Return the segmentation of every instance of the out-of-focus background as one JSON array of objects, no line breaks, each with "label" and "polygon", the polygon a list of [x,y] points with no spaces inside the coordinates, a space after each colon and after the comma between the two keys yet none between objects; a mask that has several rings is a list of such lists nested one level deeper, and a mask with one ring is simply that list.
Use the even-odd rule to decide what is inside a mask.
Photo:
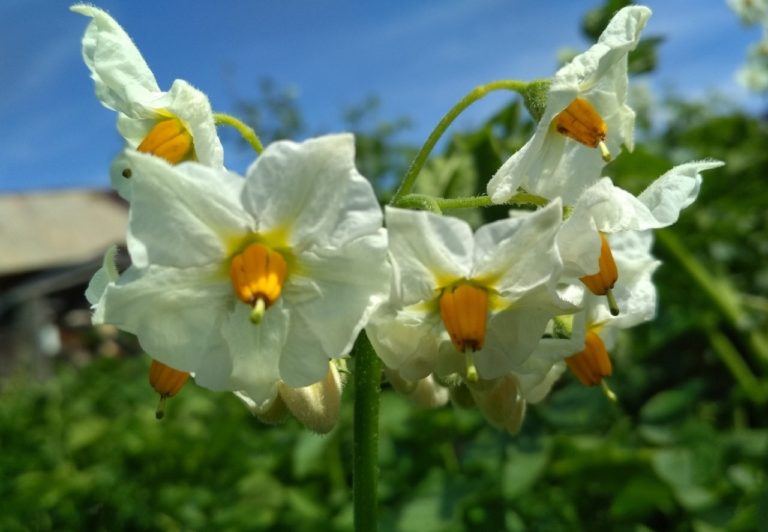
[{"label": "out-of-focus background", "polygon": [[[496,432],[475,411],[452,408],[420,412],[387,388],[382,396],[380,500],[383,530],[753,530],[768,526],[768,432],[764,414],[768,400],[768,243],[765,177],[768,171],[765,93],[736,83],[751,47],[760,46],[761,25],[746,26],[723,0],[647,1],[654,11],[643,44],[632,57],[632,103],[638,114],[637,148],[608,165],[605,174],[635,193],[676,163],[712,156],[728,165],[706,174],[701,196],[673,229],[659,232],[654,252],[665,262],[656,275],[660,296],[659,318],[626,334],[614,352],[616,404],[566,374],[545,402],[531,407],[520,435]],[[0,530],[162,529],[351,529],[351,404],[346,401],[338,427],[327,437],[311,434],[292,421],[275,428],[258,423],[234,397],[189,386],[169,402],[167,419],[155,421],[156,398],[145,378],[149,362],[133,338],[108,327],[92,328],[82,291],[108,245],[123,243],[128,210],[108,189],[108,163],[121,147],[112,112],[100,106],[80,55],[80,38],[87,21],[56,2],[4,0],[0,8],[0,360]],[[182,77],[208,93],[216,111],[229,112],[249,122],[264,139],[301,138],[328,131],[351,130],[357,134],[358,165],[384,198],[443,112],[476,85],[500,78],[534,79],[550,76],[562,60],[590,45],[624,1],[392,2],[377,6],[343,1],[229,4],[201,7],[175,0],[161,3],[101,2],[131,35],[163,87]],[[449,196],[479,194],[499,164],[531,135],[531,120],[515,96],[498,94],[471,108],[453,127],[419,180],[420,191]],[[242,173],[254,156],[231,131],[222,130],[227,166]],[[497,209],[467,215],[474,224],[505,214]]]}]

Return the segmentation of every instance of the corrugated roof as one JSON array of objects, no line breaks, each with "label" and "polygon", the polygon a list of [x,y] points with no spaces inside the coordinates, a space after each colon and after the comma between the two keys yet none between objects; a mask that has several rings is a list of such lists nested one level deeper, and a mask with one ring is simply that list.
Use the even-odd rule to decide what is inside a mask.
[{"label": "corrugated roof", "polygon": [[110,245],[124,242],[128,216],[126,204],[108,192],[88,190],[69,190],[50,192],[0,196],[0,275],[63,266],[83,262],[103,254]]}]

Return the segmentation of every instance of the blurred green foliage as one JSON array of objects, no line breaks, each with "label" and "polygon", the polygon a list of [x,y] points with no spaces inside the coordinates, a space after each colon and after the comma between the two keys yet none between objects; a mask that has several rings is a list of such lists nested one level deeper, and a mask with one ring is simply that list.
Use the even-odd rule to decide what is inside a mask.
[{"label": "blurred green foliage", "polygon": [[[635,193],[676,163],[709,157],[725,160],[726,167],[706,173],[700,199],[658,240],[655,253],[665,262],[655,276],[660,294],[659,318],[626,334],[613,354],[616,368],[611,384],[620,400],[613,404],[597,389],[585,389],[567,374],[543,403],[531,407],[520,435],[512,436],[493,430],[476,411],[451,408],[420,412],[389,389],[381,396],[381,529],[407,531],[516,530],[745,531],[768,530],[768,424],[764,415],[768,396],[768,265],[768,215],[765,176],[768,171],[768,123],[715,98],[699,102],[672,100],[651,110],[667,121],[638,133],[642,140],[633,153],[623,153],[604,172]],[[154,420],[155,397],[146,381],[147,357],[103,359],[80,369],[62,362],[53,379],[36,384],[23,374],[2,384],[0,395],[0,530],[335,530],[351,530],[351,405],[347,396],[338,428],[328,436],[313,435],[293,421],[277,428],[259,424],[232,395],[211,393],[189,385],[170,403],[165,421]],[[532,125],[520,101],[506,106],[475,130],[454,133],[431,159],[416,185],[419,192],[450,197],[483,194],[488,176],[531,135]],[[385,198],[414,149],[397,140],[405,121],[384,122],[376,116],[376,100],[348,110],[347,123],[358,132],[359,161]],[[254,108],[279,109],[272,136],[291,135],[305,128],[294,103],[269,89],[270,102]],[[610,2],[587,17],[584,30],[591,35],[606,23],[606,14],[627,2]],[[476,224],[505,215],[506,208],[452,212]],[[655,56],[645,55],[644,64],[655,65]]]}]

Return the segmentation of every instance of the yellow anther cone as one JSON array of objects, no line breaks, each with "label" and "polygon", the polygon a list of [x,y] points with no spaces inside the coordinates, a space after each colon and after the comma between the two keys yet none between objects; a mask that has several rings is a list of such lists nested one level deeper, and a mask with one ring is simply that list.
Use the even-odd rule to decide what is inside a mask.
[{"label": "yellow anther cone", "polygon": [[600,384],[603,378],[610,376],[612,373],[612,364],[604,344],[597,332],[591,330],[587,332],[584,350],[577,353],[565,359],[567,365],[583,385],[588,386],[594,386]]},{"label": "yellow anther cone", "polygon": [[608,162],[612,158],[604,141],[607,135],[607,126],[601,116],[588,101],[582,98],[575,98],[555,119],[556,128],[558,132],[589,147],[600,149],[602,158]]},{"label": "yellow anther cone", "polygon": [[484,343],[488,310],[488,293],[483,289],[467,283],[463,283],[445,289],[440,298],[440,315],[455,347],[458,351],[463,352],[467,349],[474,351],[482,349]]},{"label": "yellow anther cone", "polygon": [[164,415],[164,404],[166,399],[172,397],[178,393],[187,381],[190,375],[188,372],[179,371],[153,359],[149,372],[149,381],[154,390],[159,394],[161,398],[156,413],[156,417],[160,420]]},{"label": "yellow anther cone", "polygon": [[608,241],[604,234],[600,232],[601,244],[601,252],[598,263],[599,267],[599,271],[595,274],[581,277],[580,279],[589,289],[593,294],[608,297],[610,311],[614,315],[619,315],[619,310],[615,298],[613,297],[612,290],[618,279],[618,270]]},{"label": "yellow anther cone", "polygon": [[192,156],[193,149],[193,140],[191,135],[178,118],[170,118],[158,121],[153,127],[138,147],[137,151],[154,155],[162,158],[172,164],[176,164]]},{"label": "yellow anther cone", "polygon": [[241,301],[253,307],[251,319],[254,323],[259,323],[266,310],[280,297],[287,273],[287,264],[281,254],[262,244],[255,243],[250,245],[241,253],[233,257],[230,264],[230,277],[236,294]]}]

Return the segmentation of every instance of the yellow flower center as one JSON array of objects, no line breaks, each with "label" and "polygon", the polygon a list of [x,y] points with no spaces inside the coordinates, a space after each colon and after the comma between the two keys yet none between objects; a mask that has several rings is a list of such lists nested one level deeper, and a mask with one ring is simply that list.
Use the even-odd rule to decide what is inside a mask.
[{"label": "yellow flower center", "polygon": [[192,136],[178,118],[162,119],[155,124],[138,147],[137,151],[154,155],[162,158],[172,164],[176,164],[184,160],[192,158],[193,154],[193,141]]},{"label": "yellow flower center", "polygon": [[178,393],[187,381],[190,375],[188,372],[179,371],[153,359],[149,372],[149,381],[154,390],[159,394],[161,398],[156,413],[157,419],[161,419],[164,415],[164,405],[167,398],[172,397]]},{"label": "yellow flower center", "polygon": [[583,385],[588,386],[593,386],[601,383],[602,379],[612,374],[612,364],[604,344],[597,332],[593,330],[589,330],[586,336],[584,350],[577,353],[565,359],[567,365]]},{"label": "yellow flower center", "polygon": [[612,290],[618,278],[618,270],[608,241],[604,234],[600,232],[601,244],[601,253],[599,259],[599,271],[595,274],[584,276],[580,279],[589,289],[594,295],[604,295],[608,297],[609,305],[612,314],[617,315],[619,310],[613,297]]},{"label": "yellow flower center", "polygon": [[589,102],[582,98],[576,98],[566,109],[559,113],[555,119],[556,128],[558,132],[587,146],[600,149],[602,157],[606,162],[611,160],[611,155],[604,141],[607,134],[607,125],[599,114]]},{"label": "yellow flower center", "polygon": [[267,308],[273,304],[280,296],[286,277],[287,265],[283,256],[263,244],[255,243],[249,245],[243,252],[233,257],[230,264],[230,276],[235,292],[240,300],[252,306],[251,320],[255,323],[260,322]]},{"label": "yellow flower center", "polygon": [[488,310],[488,294],[484,289],[468,283],[461,283],[444,289],[439,301],[440,314],[445,327],[455,347],[459,352],[463,352],[468,348],[474,351],[482,349],[484,343]]}]

